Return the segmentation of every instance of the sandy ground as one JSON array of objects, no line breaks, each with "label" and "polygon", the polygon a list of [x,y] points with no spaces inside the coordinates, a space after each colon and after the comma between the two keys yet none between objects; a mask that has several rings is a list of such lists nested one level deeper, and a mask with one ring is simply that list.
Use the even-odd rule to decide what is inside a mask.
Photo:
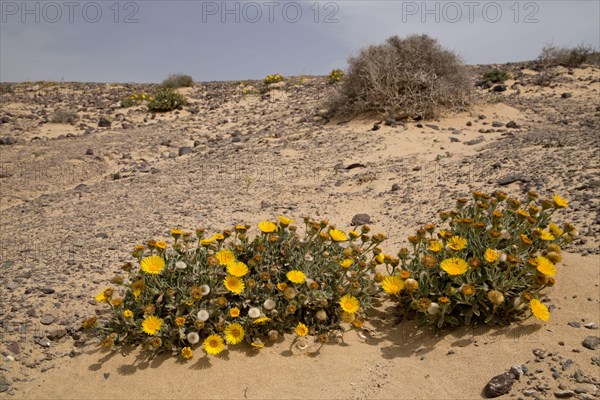
[{"label": "sandy ground", "polygon": [[[376,118],[330,121],[321,114],[322,100],[331,88],[319,77],[302,77],[267,95],[242,95],[236,82],[199,83],[184,91],[191,105],[173,113],[151,115],[142,107],[118,108],[118,100],[128,94],[152,91],[149,85],[64,84],[32,89],[25,87],[2,97],[0,139],[12,138],[0,151],[0,398],[478,398],[489,379],[516,364],[528,363],[531,373],[516,383],[509,397],[554,398],[556,391],[582,389],[575,397],[588,400],[598,398],[599,388],[580,377],[599,377],[600,353],[581,346],[583,338],[600,334],[582,325],[600,322],[600,200],[597,195],[600,185],[600,69],[593,67],[572,70],[556,69],[550,86],[535,85],[536,72],[526,66],[512,65],[513,78],[503,93],[473,86],[473,106],[466,112],[444,115],[434,121],[411,121],[392,126]],[[312,356],[293,345],[289,337],[256,353],[243,347],[216,358],[200,357],[200,352],[187,364],[170,357],[145,360],[136,349],[127,354],[103,353],[80,337],[79,324],[99,307],[92,298],[119,270],[133,245],[152,238],[166,238],[171,227],[190,229],[201,226],[212,232],[240,222],[250,224],[285,213],[298,221],[304,215],[328,219],[346,230],[355,214],[369,213],[373,230],[388,234],[384,249],[393,254],[415,228],[435,220],[437,211],[451,207],[456,199],[475,190],[490,192],[500,189],[520,198],[530,189],[547,196],[557,193],[571,200],[569,209],[557,216],[559,221],[573,222],[581,234],[569,247],[555,287],[546,292],[555,308],[547,325],[532,320],[506,328],[464,328],[437,336],[433,332],[417,330],[412,322],[395,323],[392,303],[373,311],[365,338],[348,331],[342,344],[329,344]],[[79,118],[71,124],[50,124],[47,117],[59,108],[74,111]],[[569,358],[575,363],[555,379],[553,361]],[[490,65],[472,69],[474,83]],[[111,119],[111,127],[98,127],[100,116]],[[65,328],[66,334],[51,341],[46,338]],[[541,360],[532,350],[543,349],[548,356]],[[40,321],[50,315],[52,322],[44,326]],[[580,322],[580,329],[567,323]]]}]

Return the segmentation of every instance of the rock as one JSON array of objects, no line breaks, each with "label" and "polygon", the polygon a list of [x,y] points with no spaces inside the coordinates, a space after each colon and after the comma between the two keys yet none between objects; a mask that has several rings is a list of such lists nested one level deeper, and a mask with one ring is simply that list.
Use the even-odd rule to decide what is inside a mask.
[{"label": "rock", "polygon": [[544,358],[546,352],[544,351],[546,350],[539,349],[535,349],[532,351],[535,356],[540,358]]},{"label": "rock", "polygon": [[485,139],[483,136],[479,136],[478,138],[464,142],[464,144],[470,146],[474,145],[479,144],[485,141]]},{"label": "rock", "polygon": [[93,156],[94,154],[94,153],[93,149],[89,148],[86,151],[85,155],[88,155]]},{"label": "rock", "polygon": [[494,398],[508,393],[511,389],[515,381],[515,376],[510,372],[506,372],[496,376],[491,379],[484,388],[483,393],[486,398]]},{"label": "rock", "polygon": [[498,128],[506,126],[505,125],[505,124],[501,122],[497,121],[493,121],[492,123],[492,127]]},{"label": "rock", "polygon": [[16,143],[16,139],[14,137],[10,136],[7,136],[0,138],[0,145],[12,145]]},{"label": "rock", "polygon": [[371,129],[371,131],[376,131],[380,129],[381,128],[380,124],[376,123],[375,123]]},{"label": "rock", "polygon": [[566,398],[570,398],[574,396],[575,396],[576,393],[570,390],[565,390],[561,391],[558,391],[554,392],[554,396],[557,398],[565,399]]},{"label": "rock", "polygon": [[67,333],[66,329],[62,328],[58,328],[60,329],[55,329],[51,331],[47,334],[48,339],[55,341],[60,339],[66,335]]},{"label": "rock", "polygon": [[503,92],[507,90],[507,86],[505,85],[500,84],[493,87],[492,90],[494,92]]},{"label": "rock", "polygon": [[595,323],[591,322],[584,325],[585,328],[593,330],[598,329],[598,325]]},{"label": "rock", "polygon": [[355,226],[360,225],[365,225],[371,223],[369,214],[357,214],[352,218],[351,225]]},{"label": "rock", "polygon": [[54,366],[52,363],[51,365],[45,366],[41,368],[41,372],[45,372],[55,367]]},{"label": "rock", "polygon": [[190,154],[194,152],[192,148],[183,146],[185,147],[180,147],[178,152],[179,156],[184,156],[182,155]]},{"label": "rock", "polygon": [[98,238],[106,239],[110,236],[108,234],[103,232],[100,232],[96,234],[97,239]]},{"label": "rock", "polygon": [[425,127],[427,127],[434,130],[440,130],[439,126],[438,125],[430,124],[425,124]]},{"label": "rock", "polygon": [[43,315],[40,320],[40,322],[44,325],[49,325],[53,323],[57,318],[58,317],[49,314]]},{"label": "rock", "polygon": [[8,288],[11,292],[19,287],[19,283],[17,282],[10,282],[6,284],[7,290]]},{"label": "rock", "polygon": [[353,163],[349,165],[344,169],[349,170],[357,168],[365,168],[367,167],[363,164],[359,163]]},{"label": "rock", "polygon": [[8,391],[9,387],[10,388],[8,380],[1,374],[0,375],[0,393]]},{"label": "rock", "polygon": [[513,183],[522,179],[522,176],[520,175],[512,175],[508,176],[501,178],[497,181],[498,185],[503,186]]},{"label": "rock", "polygon": [[458,138],[454,137],[450,137],[450,141],[456,143],[460,142],[460,140]]},{"label": "rock", "polygon": [[399,191],[401,188],[399,184],[395,183],[392,186],[391,190],[394,192],[395,191]]},{"label": "rock", "polygon": [[233,137],[231,139],[232,144],[233,143],[238,143],[242,141],[241,137],[237,136]]},{"label": "rock", "polygon": [[579,322],[575,321],[570,321],[572,322],[568,322],[568,325],[575,328],[580,328],[581,326],[581,324]]},{"label": "rock", "polygon": [[99,121],[98,122],[98,127],[111,127],[111,122],[108,118],[104,117],[100,117]]},{"label": "rock", "polygon": [[520,128],[520,124],[519,126],[515,121],[509,121],[506,125],[507,128],[516,129]]},{"label": "rock", "polygon": [[572,97],[572,93],[566,92],[567,93],[562,93],[561,96],[561,98],[565,99],[570,98]]},{"label": "rock", "polygon": [[582,341],[582,345],[587,348],[591,350],[595,350],[597,349],[599,344],[600,344],[600,337],[598,336],[588,336]]},{"label": "rock", "polygon": [[524,369],[522,365],[520,365],[516,364],[518,365],[514,365],[510,368],[509,372],[513,374],[518,381],[526,372]]},{"label": "rock", "polygon": [[48,295],[51,294],[55,293],[55,289],[49,287],[45,287],[41,289],[41,292]]},{"label": "rock", "polygon": [[20,346],[18,342],[14,341],[5,347],[14,354],[17,355],[20,353]]}]

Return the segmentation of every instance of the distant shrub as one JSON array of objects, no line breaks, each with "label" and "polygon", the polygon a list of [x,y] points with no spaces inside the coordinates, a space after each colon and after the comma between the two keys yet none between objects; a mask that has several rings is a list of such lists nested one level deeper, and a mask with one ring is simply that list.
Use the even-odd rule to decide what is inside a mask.
[{"label": "distant shrub", "polygon": [[14,91],[12,85],[13,84],[5,83],[0,83],[0,95],[4,94],[13,93]]},{"label": "distant shrub", "polygon": [[171,88],[159,88],[156,92],[152,100],[148,102],[148,109],[151,111],[160,112],[164,112],[171,111],[181,106],[187,105],[188,103],[185,97],[177,92]]},{"label": "distant shrub", "polygon": [[138,105],[145,101],[152,101],[154,97],[144,94],[146,93],[139,94],[135,93],[125,98],[120,101],[121,106],[125,108],[127,108]]},{"label": "distant shrub", "polygon": [[50,115],[49,120],[52,123],[61,123],[65,124],[68,123],[72,123],[77,119],[77,115],[73,112],[60,109],[57,109]]},{"label": "distant shrub", "polygon": [[544,69],[545,68],[559,66],[571,68],[580,66],[585,63],[597,63],[599,59],[598,52],[596,52],[592,46],[581,44],[573,48],[563,47],[559,47],[551,45],[547,45],[543,48],[541,53],[538,57],[538,61]]},{"label": "distant shrub", "polygon": [[402,39],[397,36],[391,37],[383,44],[370,46],[361,50],[357,56],[350,58],[348,71],[340,85],[340,89],[327,106],[335,113],[356,115],[367,112],[375,112],[388,115],[407,114],[411,116],[425,118],[434,116],[440,108],[454,108],[467,104],[470,85],[466,70],[459,57],[454,53],[441,47],[438,41],[426,35],[413,35]]},{"label": "distant shrub", "polygon": [[496,68],[492,70],[487,72],[483,75],[483,82],[501,83],[509,79],[510,79],[510,74],[507,73]]},{"label": "distant shrub", "polygon": [[271,84],[282,82],[284,79],[284,77],[280,74],[271,74],[273,75],[269,75],[263,79],[264,84],[268,85]]},{"label": "distant shrub", "polygon": [[194,82],[192,77],[188,75],[180,74],[171,74],[162,82],[162,86],[169,88],[192,87]]},{"label": "distant shrub", "polygon": [[330,73],[327,78],[327,82],[330,84],[334,84],[340,81],[343,77],[345,75],[343,70],[339,69],[335,69],[330,72]]}]

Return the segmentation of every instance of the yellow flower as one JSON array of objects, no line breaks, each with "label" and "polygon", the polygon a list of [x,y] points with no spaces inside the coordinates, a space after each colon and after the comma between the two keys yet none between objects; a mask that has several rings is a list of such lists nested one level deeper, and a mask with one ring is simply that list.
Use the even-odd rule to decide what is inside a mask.
[{"label": "yellow flower", "polygon": [[162,250],[165,250],[167,246],[167,243],[164,241],[157,241],[155,245],[158,248]]},{"label": "yellow flower", "polygon": [[99,293],[98,294],[95,298],[96,301],[100,303],[105,302],[103,303],[108,303],[109,299],[105,297],[104,291],[103,291]]},{"label": "yellow flower", "polygon": [[287,279],[294,283],[299,284],[305,282],[306,278],[305,274],[301,271],[297,270],[292,270],[286,273],[286,275]]},{"label": "yellow flower", "polygon": [[131,290],[135,300],[137,300],[141,294],[142,290],[141,288],[135,288]]},{"label": "yellow flower", "polygon": [[141,268],[143,272],[154,275],[158,274],[164,269],[165,265],[165,261],[159,256],[154,255],[144,258],[141,262]]},{"label": "yellow flower", "polygon": [[543,230],[542,230],[538,228],[538,232],[542,241],[551,241],[555,240],[555,236],[551,233],[549,231]]},{"label": "yellow flower", "polygon": [[246,264],[240,261],[233,261],[227,265],[227,272],[231,275],[238,277],[242,277],[248,274],[249,270]]},{"label": "yellow flower", "polygon": [[489,263],[493,263],[497,261],[499,257],[499,252],[496,250],[488,248],[487,250],[486,248],[485,257],[484,255],[485,260]]},{"label": "yellow flower", "polygon": [[552,197],[554,204],[556,208],[567,208],[569,203],[568,200],[562,198],[556,194],[555,193]]},{"label": "yellow flower", "polygon": [[264,348],[264,343],[259,339],[255,339],[251,344],[251,346],[257,350]]},{"label": "yellow flower", "polygon": [[550,231],[556,236],[560,236],[563,235],[564,231],[557,225],[553,223],[550,223],[549,226]]},{"label": "yellow flower", "polygon": [[389,294],[395,295],[399,293],[400,291],[404,289],[404,281],[398,276],[394,275],[392,276],[388,276],[384,278],[381,284],[384,291]]},{"label": "yellow flower", "polygon": [[519,215],[525,218],[526,218],[530,217],[530,214],[524,210],[522,209],[518,209],[517,212]]},{"label": "yellow flower", "polygon": [[239,294],[243,292],[245,288],[244,282],[240,279],[237,277],[230,275],[229,275],[225,277],[224,282],[226,289],[235,294]]},{"label": "yellow flower", "polygon": [[185,347],[181,349],[181,354],[184,359],[191,359],[193,356],[193,352],[191,348],[189,347]]},{"label": "yellow flower", "polygon": [[537,270],[543,274],[547,276],[555,276],[557,272],[555,265],[549,260],[545,257],[541,256],[535,258],[535,260],[537,264]]},{"label": "yellow flower", "polygon": [[448,240],[447,244],[450,249],[457,251],[464,249],[467,245],[467,240],[459,236],[453,236]]},{"label": "yellow flower", "polygon": [[239,316],[240,315],[240,311],[239,308],[235,307],[234,307],[230,309],[230,316],[234,318]]},{"label": "yellow flower", "polygon": [[127,309],[125,310],[124,310],[122,314],[124,318],[128,318],[128,319],[132,317],[133,316],[133,312],[131,310]]},{"label": "yellow flower", "polygon": [[441,268],[445,271],[450,275],[460,275],[464,274],[467,270],[468,266],[467,262],[461,258],[450,258],[442,261],[441,264]]},{"label": "yellow flower", "polygon": [[290,225],[293,221],[293,220],[283,216],[279,216],[278,218],[281,224],[281,225],[286,226]]},{"label": "yellow flower", "polygon": [[339,303],[343,311],[352,314],[356,313],[359,310],[360,306],[358,299],[353,296],[349,294],[346,294],[340,299]]},{"label": "yellow flower", "polygon": [[306,325],[302,323],[298,323],[297,327],[296,327],[295,331],[298,336],[303,337],[307,335],[308,333],[308,329]]},{"label": "yellow flower", "polygon": [[530,308],[533,314],[537,319],[545,322],[548,321],[550,316],[548,308],[542,303],[537,299],[531,299],[530,302]]},{"label": "yellow flower", "polygon": [[443,248],[443,243],[437,240],[431,240],[429,243],[429,250],[434,253],[436,253],[440,252]]},{"label": "yellow flower", "polygon": [[216,334],[212,334],[205,339],[203,343],[203,347],[205,351],[209,354],[213,355],[217,355],[224,350],[224,341],[222,337]]},{"label": "yellow flower", "polygon": [[151,335],[155,335],[159,332],[162,327],[163,321],[159,318],[155,316],[148,316],[142,323],[142,329],[146,334]]},{"label": "yellow flower", "polygon": [[264,233],[269,233],[276,232],[277,230],[277,225],[270,221],[261,221],[258,225],[259,230],[260,230]]},{"label": "yellow flower", "polygon": [[340,230],[336,229],[329,230],[329,235],[333,241],[338,242],[343,242],[348,240],[348,238],[344,232]]},{"label": "yellow flower", "polygon": [[232,323],[227,326],[224,331],[225,339],[228,344],[238,344],[243,340],[244,336],[244,330],[242,326],[238,323]]},{"label": "yellow flower", "polygon": [[342,268],[346,269],[353,265],[353,260],[351,259],[345,259],[338,264],[340,264]]},{"label": "yellow flower", "polygon": [[175,322],[177,326],[181,326],[185,325],[186,320],[185,317],[180,316],[175,319]]},{"label": "yellow flower", "polygon": [[252,323],[256,325],[263,324],[270,321],[272,319],[268,317],[258,317],[260,318],[256,318]]},{"label": "yellow flower", "polygon": [[213,237],[206,239],[201,240],[200,243],[201,245],[206,247],[215,242],[216,238],[215,240],[214,235]]},{"label": "yellow flower", "polygon": [[285,282],[281,282],[276,285],[279,291],[283,291],[282,292],[286,290],[287,288],[287,284]]},{"label": "yellow flower", "polygon": [[184,232],[180,229],[176,228],[172,229],[171,228],[170,232],[172,236],[177,237],[181,236],[183,233]]},{"label": "yellow flower", "polygon": [[221,265],[226,266],[235,261],[235,255],[230,250],[226,249],[221,249],[223,250],[218,251],[215,255],[220,264]]}]

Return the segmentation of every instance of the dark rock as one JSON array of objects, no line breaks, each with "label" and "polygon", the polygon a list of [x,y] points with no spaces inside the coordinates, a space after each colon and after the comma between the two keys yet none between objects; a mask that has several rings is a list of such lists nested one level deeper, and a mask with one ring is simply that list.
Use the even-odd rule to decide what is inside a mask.
[{"label": "dark rock", "polygon": [[49,287],[45,287],[41,289],[41,292],[48,295],[51,294],[55,293],[55,289]]},{"label": "dark rock", "polygon": [[93,149],[89,148],[87,149],[85,154],[88,155],[93,156],[94,154],[94,153]]},{"label": "dark rock", "polygon": [[513,374],[518,381],[525,373],[526,371],[526,368],[522,368],[525,366],[519,365],[513,365],[509,371],[509,372]]},{"label": "dark rock", "polygon": [[570,98],[572,97],[572,93],[566,92],[567,93],[562,93],[561,96],[561,98],[565,99]]},{"label": "dark rock", "polygon": [[484,388],[483,393],[486,398],[494,398],[508,393],[511,389],[515,381],[515,376],[510,372],[506,372],[496,376],[491,379]]},{"label": "dark rock", "polygon": [[233,143],[237,143],[242,141],[241,137],[237,136],[233,137],[231,139],[232,144]]},{"label": "dark rock", "polygon": [[99,121],[98,122],[98,127],[111,127],[111,122],[108,118],[104,117],[100,117]]},{"label": "dark rock", "polygon": [[20,346],[18,342],[14,341],[5,347],[14,354],[17,355],[20,353]]},{"label": "dark rock", "polygon": [[178,152],[179,156],[184,156],[182,155],[190,154],[194,152],[192,148],[188,147],[180,147]]},{"label": "dark rock", "polygon": [[357,214],[352,218],[351,225],[355,226],[359,225],[363,225],[371,223],[369,214]]},{"label": "dark rock", "polygon": [[394,191],[399,191],[401,188],[399,184],[395,183],[392,186],[391,190]]},{"label": "dark rock", "polygon": [[1,374],[0,375],[0,393],[8,391],[9,387],[10,388],[8,380]]},{"label": "dark rock", "polygon": [[470,121],[469,120],[466,124],[466,126],[470,126],[469,127],[473,125],[474,124]]},{"label": "dark rock", "polygon": [[372,128],[371,127],[371,131],[376,131],[380,129],[381,128],[380,124],[376,124],[378,123],[374,124]]},{"label": "dark rock", "polygon": [[562,391],[558,391],[554,392],[554,396],[557,398],[564,399],[573,397],[576,393],[570,390],[564,390]]},{"label": "dark rock", "polygon": [[493,121],[492,123],[492,127],[498,128],[506,126],[505,125],[505,124],[501,122],[497,121]]},{"label": "dark rock", "polygon": [[425,124],[425,126],[431,129],[436,130],[440,130],[439,126],[432,124]]},{"label": "dark rock", "polygon": [[450,137],[450,141],[456,143],[460,142],[460,140],[458,138],[454,137]]},{"label": "dark rock", "polygon": [[10,136],[7,136],[0,138],[0,145],[12,145],[16,143],[16,139],[14,137]]},{"label": "dark rock", "polygon": [[359,163],[353,163],[349,165],[344,169],[349,170],[357,168],[365,168],[367,167],[363,164]]},{"label": "dark rock", "polygon": [[507,128],[516,129],[520,128],[520,124],[519,126],[515,121],[509,121],[506,125]]},{"label": "dark rock", "polygon": [[580,328],[581,326],[581,324],[579,322],[575,321],[570,321],[572,322],[568,322],[568,325],[575,328]]},{"label": "dark rock", "polygon": [[599,344],[600,344],[600,337],[598,336],[588,336],[583,340],[582,345],[587,348],[591,350],[595,350],[597,349]]},{"label": "dark rock", "polygon": [[57,318],[58,317],[49,314],[43,315],[40,320],[40,322],[44,325],[49,325],[53,323]]},{"label": "dark rock", "polygon": [[106,233],[102,232],[96,234],[96,237],[99,238],[107,239],[110,236]]},{"label": "dark rock", "polygon": [[507,86],[505,85],[499,84],[501,85],[497,85],[492,88],[492,91],[497,92],[503,92],[507,90]]},{"label": "dark rock", "polygon": [[479,144],[485,141],[485,139],[483,136],[479,136],[478,138],[464,142],[464,144],[470,146],[474,145]]}]

